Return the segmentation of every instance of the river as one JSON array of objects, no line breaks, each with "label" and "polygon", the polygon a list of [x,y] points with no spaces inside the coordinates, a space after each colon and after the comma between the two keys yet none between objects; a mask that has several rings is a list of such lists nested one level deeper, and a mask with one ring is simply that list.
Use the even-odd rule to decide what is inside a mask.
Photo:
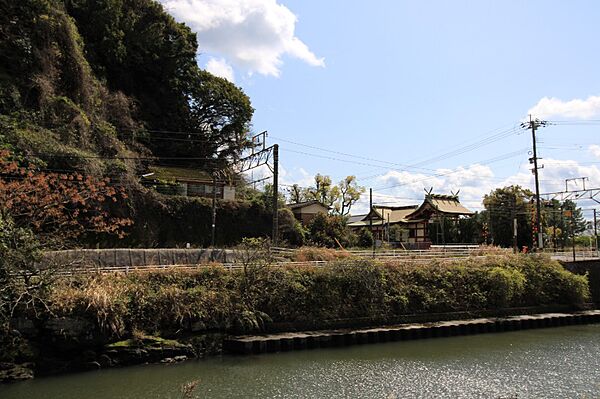
[{"label": "river", "polygon": [[28,398],[35,399],[181,398],[180,388],[184,383],[197,380],[198,384],[194,394],[196,398],[480,398],[600,398],[600,325],[566,327],[369,345],[242,357],[226,356],[171,365],[149,365],[42,378],[0,387],[0,399]]}]

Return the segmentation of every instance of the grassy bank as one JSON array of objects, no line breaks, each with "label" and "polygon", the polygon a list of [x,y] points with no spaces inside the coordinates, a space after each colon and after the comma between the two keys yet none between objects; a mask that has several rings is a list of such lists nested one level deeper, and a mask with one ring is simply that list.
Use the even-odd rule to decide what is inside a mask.
[{"label": "grassy bank", "polygon": [[82,317],[91,321],[105,334],[120,338],[136,331],[159,335],[189,330],[254,331],[264,329],[271,322],[317,322],[323,320],[371,317],[386,319],[408,314],[487,310],[511,307],[550,305],[580,305],[590,299],[587,279],[564,270],[560,264],[545,257],[521,256],[491,256],[485,258],[465,259],[449,262],[433,262],[427,265],[396,264],[364,260],[343,259],[326,267],[250,267],[230,272],[216,265],[195,270],[175,270],[126,274],[80,276],[59,281],[50,294],[51,311],[57,316]]}]

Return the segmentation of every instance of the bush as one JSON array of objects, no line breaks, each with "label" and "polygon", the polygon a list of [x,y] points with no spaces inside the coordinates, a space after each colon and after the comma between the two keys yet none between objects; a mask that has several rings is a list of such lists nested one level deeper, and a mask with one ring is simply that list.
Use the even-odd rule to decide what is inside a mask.
[{"label": "bush", "polygon": [[348,248],[356,245],[357,239],[356,235],[347,227],[345,218],[338,215],[327,215],[323,213],[318,213],[309,224],[307,227],[310,241],[315,245],[320,246],[324,246],[330,248],[337,248],[341,245],[343,247]]},{"label": "bush", "polygon": [[298,262],[321,261],[331,261],[346,258],[350,256],[350,253],[346,251],[319,247],[302,247],[293,252],[293,260]]},{"label": "bush", "polygon": [[417,313],[491,310],[500,308],[541,305],[579,305],[589,300],[589,290],[586,277],[572,274],[550,259],[536,256],[512,255],[431,263],[426,265],[381,263],[370,260],[339,259],[326,267],[262,267],[230,271],[217,266],[185,271],[173,270],[115,275],[84,276],[64,281],[55,287],[51,300],[53,311],[58,315],[80,315],[94,320],[107,334],[120,335],[136,330],[158,333],[189,329],[193,323],[207,329],[255,331],[262,328],[265,321],[284,322],[309,321],[319,324],[323,320],[368,317],[384,321],[403,315]]},{"label": "bush", "polygon": [[374,240],[373,236],[371,232],[365,228],[359,230],[357,241],[359,247],[367,248],[373,246]]}]

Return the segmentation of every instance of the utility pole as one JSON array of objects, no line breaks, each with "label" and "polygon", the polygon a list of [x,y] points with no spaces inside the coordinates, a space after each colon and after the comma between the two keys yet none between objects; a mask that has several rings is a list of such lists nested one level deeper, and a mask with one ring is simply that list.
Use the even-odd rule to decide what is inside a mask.
[{"label": "utility pole", "polygon": [[515,216],[513,219],[513,250],[515,254],[518,253],[518,245],[517,241],[518,225],[517,219]]},{"label": "utility pole", "polygon": [[212,200],[212,215],[211,236],[211,247],[213,248],[215,247],[215,243],[216,221],[216,186],[217,188],[216,179],[217,178],[216,173],[213,173]]},{"label": "utility pole", "polygon": [[278,167],[279,159],[278,148],[279,148],[278,144],[274,144],[273,149],[273,201],[272,206],[273,210],[273,214],[272,241],[272,245],[276,246],[278,243],[278,179]]},{"label": "utility pole", "polygon": [[533,120],[530,114],[528,123],[521,124],[523,128],[531,129],[532,133],[533,149],[533,156],[529,160],[534,166],[533,171],[535,179],[536,210],[536,219],[537,241],[537,248],[541,250],[543,247],[543,234],[541,226],[541,203],[539,185],[539,176],[538,171],[541,167],[538,167],[537,146],[536,141],[536,129],[546,125],[546,121]]},{"label": "utility pole", "polygon": [[596,209],[593,210],[594,218],[594,233],[596,249],[597,257],[599,253],[598,245],[598,241],[597,226],[597,213]]},{"label": "utility pole", "polygon": [[371,214],[369,220],[370,231],[373,238],[373,243],[372,250],[373,258],[375,255],[375,250],[376,246],[375,241],[375,237],[373,233],[373,223],[372,219],[373,215],[372,216],[373,205],[372,192],[372,188],[370,188],[369,191],[369,202],[370,206],[369,213]]},{"label": "utility pole", "polygon": [[571,230],[572,248],[573,260],[575,263],[576,259],[576,245],[575,241],[574,216],[574,212],[572,211],[570,211],[571,221]]},{"label": "utility pole", "polygon": [[513,221],[513,250],[515,254],[518,253],[518,242],[517,238],[518,234],[518,222],[516,212],[516,198],[513,198],[512,204],[512,208],[511,213]]}]

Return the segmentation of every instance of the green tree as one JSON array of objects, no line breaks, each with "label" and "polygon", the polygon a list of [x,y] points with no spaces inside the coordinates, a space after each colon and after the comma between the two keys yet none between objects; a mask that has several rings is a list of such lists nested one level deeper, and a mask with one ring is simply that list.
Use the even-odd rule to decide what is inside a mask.
[{"label": "green tree", "polygon": [[318,201],[323,204],[330,207],[339,199],[339,191],[338,187],[333,185],[330,177],[325,175],[317,174],[314,178],[315,186],[304,189],[304,197],[308,200],[314,200]]},{"label": "green tree", "polygon": [[542,218],[545,226],[545,231],[547,239],[551,246],[564,247],[570,239],[573,234],[578,235],[587,230],[587,223],[581,210],[574,201],[566,200],[563,202],[553,199],[544,205]]},{"label": "green tree", "polygon": [[334,211],[339,214],[343,216],[348,215],[352,206],[359,200],[361,195],[365,190],[365,188],[357,184],[355,176],[347,176],[346,178],[339,182],[337,188],[338,188],[339,196],[337,201],[334,206]]},{"label": "green tree", "polygon": [[331,178],[325,175],[317,174],[314,178],[315,183],[314,187],[307,188],[299,193],[291,192],[292,200],[298,199],[311,200],[316,200],[325,205],[333,208],[333,212],[339,215],[344,216],[348,215],[353,205],[359,200],[361,195],[366,189],[358,185],[355,176],[348,176],[336,185],[333,184]]},{"label": "green tree", "polygon": [[[135,99],[138,104],[138,114],[149,131],[138,138],[158,156],[197,158],[186,162],[187,164],[220,169],[239,156],[243,150],[250,146],[247,136],[253,111],[249,98],[235,85],[198,68],[196,57],[198,47],[196,36],[185,24],[178,23],[165,11],[159,2],[152,0],[67,0],[66,5],[69,12],[75,19],[86,45],[86,53],[95,72],[106,80],[110,89],[122,92]],[[126,132],[125,137],[131,137],[132,132]]]},{"label": "green tree", "polygon": [[372,247],[374,242],[374,238],[371,232],[366,228],[361,228],[363,229],[360,229],[357,235],[357,243],[359,247],[368,248],[368,247]]},{"label": "green tree", "polygon": [[294,184],[287,189],[289,195],[290,203],[295,204],[303,202],[305,199],[305,194],[302,189],[298,184]]},{"label": "green tree", "polygon": [[309,234],[309,238],[312,243],[319,246],[324,246],[332,248],[339,247],[338,242],[344,247],[354,246],[356,243],[356,235],[350,231],[346,224],[345,218],[338,215],[327,215],[319,212],[307,227]]},{"label": "green tree", "polygon": [[505,247],[511,247],[513,244],[513,219],[517,218],[517,243],[518,247],[527,246],[531,248],[533,240],[532,237],[532,210],[531,203],[533,196],[533,192],[516,185],[496,189],[486,196],[483,201],[485,209],[482,213],[488,230],[489,237],[489,241],[494,244]]}]

